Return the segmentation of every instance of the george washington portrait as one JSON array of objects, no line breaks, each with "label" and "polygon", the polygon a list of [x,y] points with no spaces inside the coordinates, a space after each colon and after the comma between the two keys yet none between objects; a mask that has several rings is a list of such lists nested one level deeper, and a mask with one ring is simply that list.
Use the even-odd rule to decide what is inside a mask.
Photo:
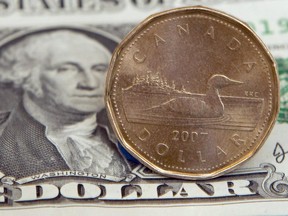
[{"label": "george washington portrait", "polygon": [[[7,176],[12,176],[19,178],[47,172],[63,170],[71,170],[122,177],[126,176],[130,171],[129,165],[118,149],[116,138],[109,126],[104,104],[104,89],[106,73],[112,52],[117,43],[112,39],[93,31],[74,28],[52,28],[48,29],[35,30],[17,37],[0,46],[0,84],[2,93],[0,97],[3,102],[0,107],[0,171]],[[13,96],[9,91],[16,92],[18,97]]]}]

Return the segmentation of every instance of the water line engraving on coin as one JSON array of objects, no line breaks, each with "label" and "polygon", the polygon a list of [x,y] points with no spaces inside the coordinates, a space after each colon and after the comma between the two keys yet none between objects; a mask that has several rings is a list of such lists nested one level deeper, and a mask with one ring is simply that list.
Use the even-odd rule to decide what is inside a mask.
[{"label": "water line engraving on coin", "polygon": [[106,95],[108,108],[116,132],[124,147],[151,169],[172,176],[193,179],[215,177],[230,170],[253,155],[263,143],[273,124],[277,114],[279,97],[278,93],[279,85],[274,63],[268,51],[255,34],[245,25],[234,18],[220,12],[200,7],[195,7],[171,11],[157,15],[145,21],[129,35],[120,45],[113,57],[107,81]]},{"label": "water line engraving on coin", "polygon": [[[226,75],[215,74],[210,77],[207,83],[207,89],[206,94],[199,94],[186,91],[184,86],[182,85],[181,89],[176,89],[175,81],[170,82],[158,72],[154,74],[150,71],[146,72],[148,73],[141,76],[137,75],[133,80],[131,86],[122,90],[123,105],[126,118],[128,122],[155,124],[181,125],[185,124],[190,125],[198,125],[203,127],[207,126],[216,128],[225,125],[227,129],[236,127],[240,130],[253,130],[255,127],[261,114],[263,105],[263,98],[247,97],[220,96],[219,90],[231,85],[239,85],[243,82],[230,79]],[[155,103],[142,104],[142,99],[149,93],[149,101],[155,101]],[[249,108],[244,115],[239,113],[239,106],[244,105]]]}]

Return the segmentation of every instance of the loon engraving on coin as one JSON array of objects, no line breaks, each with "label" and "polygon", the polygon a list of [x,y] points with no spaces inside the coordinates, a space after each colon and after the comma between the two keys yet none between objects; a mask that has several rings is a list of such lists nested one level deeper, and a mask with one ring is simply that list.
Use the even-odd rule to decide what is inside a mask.
[{"label": "loon engraving on coin", "polygon": [[218,176],[232,169],[252,156],[264,142],[274,124],[279,105],[279,85],[274,61],[267,49],[251,29],[245,24],[235,18],[218,11],[202,7],[191,7],[171,10],[149,17],[131,32],[118,47],[113,56],[108,74],[106,90],[106,102],[114,130],[125,148],[144,164],[153,170],[169,176],[191,179],[204,179]]}]

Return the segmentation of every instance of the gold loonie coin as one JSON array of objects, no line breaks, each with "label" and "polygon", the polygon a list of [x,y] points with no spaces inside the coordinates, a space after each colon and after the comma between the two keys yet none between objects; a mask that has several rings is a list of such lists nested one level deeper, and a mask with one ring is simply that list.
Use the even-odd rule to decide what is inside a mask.
[{"label": "gold loonie coin", "polygon": [[221,175],[231,170],[255,154],[267,137],[273,127],[278,112],[279,102],[279,83],[274,60],[265,46],[257,36],[246,24],[231,16],[224,13],[204,7],[197,6],[176,9],[160,13],[149,17],[133,30],[116,49],[112,59],[107,79],[106,94],[106,103],[111,121],[115,132],[125,148],[145,165],[155,171],[168,176],[190,179],[206,179]]}]

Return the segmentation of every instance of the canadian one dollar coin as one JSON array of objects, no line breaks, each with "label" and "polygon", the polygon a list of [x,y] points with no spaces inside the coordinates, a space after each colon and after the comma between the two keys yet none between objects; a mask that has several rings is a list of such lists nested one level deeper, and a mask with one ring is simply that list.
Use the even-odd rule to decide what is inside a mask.
[{"label": "canadian one dollar coin", "polygon": [[115,51],[111,62],[106,84],[106,103],[112,125],[120,141],[129,152],[145,165],[154,171],[168,176],[189,179],[204,179],[216,177],[231,170],[254,155],[264,142],[273,127],[279,108],[279,83],[275,63],[268,50],[255,33],[244,23],[233,17],[222,12],[204,7],[199,6],[175,9],[153,15],[142,22],[125,38]]}]

